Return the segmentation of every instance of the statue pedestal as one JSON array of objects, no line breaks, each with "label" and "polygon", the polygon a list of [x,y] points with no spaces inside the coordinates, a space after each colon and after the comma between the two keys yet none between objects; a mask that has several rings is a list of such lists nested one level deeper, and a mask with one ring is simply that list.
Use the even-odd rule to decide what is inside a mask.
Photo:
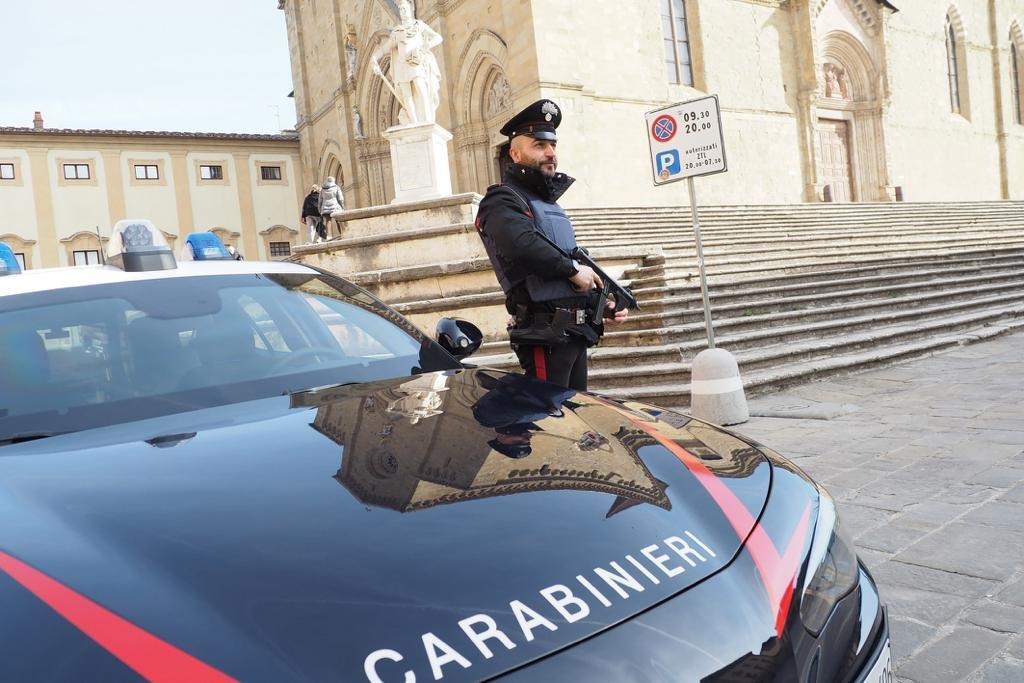
[{"label": "statue pedestal", "polygon": [[392,203],[410,202],[450,196],[452,192],[447,144],[452,138],[452,134],[435,123],[391,127],[382,134],[390,143],[392,168],[394,177],[395,195]]}]

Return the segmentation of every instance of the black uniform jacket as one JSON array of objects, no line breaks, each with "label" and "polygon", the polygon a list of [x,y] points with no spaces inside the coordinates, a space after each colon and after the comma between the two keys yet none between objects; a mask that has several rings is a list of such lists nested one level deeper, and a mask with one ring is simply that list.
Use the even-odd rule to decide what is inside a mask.
[{"label": "black uniform jacket", "polygon": [[570,278],[577,271],[572,261],[540,237],[524,205],[522,192],[518,195],[509,185],[533,194],[547,201],[555,202],[575,180],[561,172],[549,179],[538,170],[514,164],[504,173],[503,184],[491,186],[479,205],[477,220],[480,227],[493,241],[504,262],[509,280],[514,283],[522,282],[529,273],[543,274],[547,278]]},{"label": "black uniform jacket", "polygon": [[[512,163],[503,175],[503,184],[490,186],[479,206],[477,218],[479,228],[491,238],[503,261],[509,281],[515,284],[506,297],[506,306],[510,313],[514,313],[516,304],[525,304],[532,310],[550,310],[556,306],[575,308],[586,305],[586,297],[563,301],[559,300],[538,304],[530,300],[525,287],[521,284],[529,273],[543,274],[546,278],[569,278],[577,272],[572,260],[543,240],[538,234],[533,220],[527,213],[522,196],[509,186],[531,193],[547,201],[556,202],[576,180],[560,172],[549,179],[538,170]],[[600,326],[595,330],[587,324],[586,329],[570,328],[591,341],[601,332]]]}]

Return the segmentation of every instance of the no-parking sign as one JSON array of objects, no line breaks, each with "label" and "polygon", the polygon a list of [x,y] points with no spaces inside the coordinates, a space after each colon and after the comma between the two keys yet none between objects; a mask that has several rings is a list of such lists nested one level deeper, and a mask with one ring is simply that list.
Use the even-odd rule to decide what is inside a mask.
[{"label": "no-parking sign", "polygon": [[725,172],[727,167],[718,98],[716,94],[691,101],[673,104],[644,114],[651,155],[655,186],[677,181],[685,178]]}]

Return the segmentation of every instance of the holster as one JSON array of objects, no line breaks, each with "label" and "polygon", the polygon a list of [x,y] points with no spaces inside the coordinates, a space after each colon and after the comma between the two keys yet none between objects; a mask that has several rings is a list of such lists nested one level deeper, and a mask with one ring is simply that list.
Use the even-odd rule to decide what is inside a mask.
[{"label": "holster", "polygon": [[509,340],[514,347],[520,345],[556,346],[566,343],[569,339],[567,328],[574,322],[574,314],[572,310],[561,308],[555,308],[553,313],[531,312],[523,305],[516,305],[514,325],[509,328]]}]

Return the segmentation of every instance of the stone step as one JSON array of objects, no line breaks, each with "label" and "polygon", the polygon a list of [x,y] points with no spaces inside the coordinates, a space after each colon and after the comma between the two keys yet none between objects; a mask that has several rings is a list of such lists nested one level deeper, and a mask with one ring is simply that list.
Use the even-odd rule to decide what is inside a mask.
[{"label": "stone step", "polygon": [[[933,303],[929,305],[909,306],[896,310],[874,310],[868,315],[856,315],[862,309],[852,305],[832,306],[830,312],[822,311],[812,317],[818,318],[809,322],[804,319],[809,316],[789,312],[744,318],[727,318],[713,321],[716,337],[729,337],[735,341],[730,342],[735,348],[778,343],[788,339],[807,338],[832,332],[837,329],[862,330],[885,324],[925,319],[990,306],[1012,305],[1024,300],[1024,291],[1012,289],[985,296],[964,296],[948,303]],[[677,343],[687,348],[701,348],[706,342],[705,324],[702,318],[699,322],[633,331],[615,331],[606,333],[603,342],[606,346],[635,346]]]},{"label": "stone step", "polygon": [[[885,326],[854,334],[839,334],[797,342],[790,342],[739,351],[735,354],[742,375],[777,367],[782,364],[806,363],[842,354],[882,347],[959,331],[1000,320],[1024,316],[1024,305],[993,308],[911,324]],[[596,391],[605,391],[609,389],[640,386],[648,382],[637,382],[638,377],[659,385],[689,383],[692,359],[699,350],[685,350],[676,345],[671,349],[675,357],[666,353],[658,357],[648,357],[629,364],[601,362],[594,358],[591,366],[590,381]],[[730,349],[728,337],[723,337],[719,347]]]},{"label": "stone step", "polygon": [[[930,277],[1016,268],[1024,266],[1024,250],[997,256],[968,255],[964,257],[954,255],[926,260],[896,260],[891,263],[835,269],[824,269],[792,274],[780,274],[734,282],[721,282],[710,292],[714,298],[737,295],[751,300],[783,294],[804,294],[844,287],[856,287],[878,282],[889,283],[908,282]],[[631,290],[638,300],[648,305],[666,301],[670,298],[699,291],[699,283],[695,281],[679,285],[656,287],[633,287]]]},{"label": "stone step", "polygon": [[[781,364],[771,369],[754,372],[741,376],[747,397],[776,390],[795,384],[823,378],[835,374],[862,370],[912,357],[929,354],[944,349],[978,341],[1024,328],[1024,321],[1017,319],[996,319],[986,325],[938,335],[930,335],[908,342],[849,353],[833,354],[810,361]],[[685,408],[689,406],[690,395],[689,384],[664,383],[640,387],[616,388],[595,391],[611,398],[622,400],[629,399],[672,408]]]},{"label": "stone step", "polygon": [[[842,216],[847,215],[887,215],[897,217],[905,215],[926,214],[956,214],[983,215],[987,213],[1024,210],[1024,201],[994,201],[964,202],[935,202],[800,204],[754,205],[708,205],[699,207],[700,215],[747,217],[765,215],[793,218],[812,215]],[[663,207],[618,207],[573,209],[568,212],[573,219],[593,217],[597,218],[621,215],[627,216],[641,214],[654,215],[689,216],[691,207],[684,205]]]},{"label": "stone step", "polygon": [[[988,253],[994,255],[1007,251],[1016,251],[1024,247],[1024,233],[1022,238],[996,247],[980,242],[940,248],[894,248],[887,251],[863,249],[802,256],[795,258],[752,263],[748,260],[738,259],[718,259],[706,262],[707,275],[709,283],[737,282],[755,279],[761,279],[770,274],[794,274],[814,272],[824,266],[838,266],[852,261],[864,266],[875,264],[882,266],[900,260],[907,262],[952,254],[969,254]],[[696,263],[682,262],[669,256],[663,277],[668,285],[682,284],[700,276]],[[655,281],[637,277],[634,284],[639,288],[655,285]]]},{"label": "stone step", "polygon": [[[799,217],[771,216],[748,216],[741,219],[711,215],[702,212],[699,218],[702,226],[712,230],[749,230],[753,228],[783,229],[788,227],[802,231],[814,226],[827,228],[831,226],[869,227],[882,228],[895,225],[923,228],[934,225],[982,225],[1004,221],[1019,222],[1024,209],[1016,209],[982,214],[947,212],[912,215],[861,214],[844,216],[822,215]],[[692,225],[692,218],[688,213],[675,215],[652,215],[643,213],[595,218],[573,218],[574,226],[587,233],[598,232],[610,226],[633,226],[672,230],[684,229],[688,232]]]},{"label": "stone step", "polygon": [[[909,344],[917,345],[952,335],[962,336],[964,332],[995,325],[1013,327],[1024,326],[1024,305],[1000,307],[937,319],[922,325],[895,325],[855,334],[842,334],[800,342],[734,351],[745,386],[762,386],[756,379],[760,376],[779,375],[785,377],[793,376],[799,369],[816,368],[838,357],[856,355],[889,349]],[[640,358],[641,352],[634,351],[632,360],[624,354],[618,354],[619,365],[608,364],[608,354],[602,354],[599,349],[590,351],[590,390],[621,398],[628,397],[652,401],[661,405],[678,405],[678,396],[688,394],[692,359],[699,350],[684,350],[676,346],[668,346],[656,357]],[[518,364],[512,354],[479,359],[479,365],[507,370],[518,370]],[[733,350],[726,342],[718,347]]]},{"label": "stone step", "polygon": [[[705,233],[702,229],[702,247],[711,250],[738,250],[756,245],[774,248],[806,248],[822,243],[850,244],[867,243],[886,243],[904,240],[912,240],[917,243],[941,240],[976,238],[998,238],[1019,233],[1024,224],[1024,220],[1017,223],[1002,222],[992,226],[958,226],[947,229],[896,230],[874,231],[861,229],[837,230],[814,230],[798,233],[789,230],[776,232],[758,231],[747,233]],[[603,235],[588,234],[581,231],[577,233],[578,243],[586,245],[614,246],[624,244],[646,243],[681,249],[692,249],[695,245],[693,233],[681,230],[663,233],[637,229],[623,228],[611,234]]]},{"label": "stone step", "polygon": [[[944,296],[944,292],[966,285],[991,285],[998,289],[1024,286],[1024,263],[1018,269],[993,271],[982,275],[967,275],[956,278],[921,277],[907,283],[855,288],[825,284],[819,291],[800,295],[772,295],[767,291],[753,293],[746,289],[724,295],[717,291],[710,297],[713,318],[737,314],[745,316],[790,311],[813,311],[834,302],[859,302],[868,306],[881,305],[902,306],[907,301],[920,301],[932,296]],[[685,318],[703,317],[703,302],[697,286],[691,294],[663,299],[658,307],[651,306],[632,314],[621,329],[634,330],[659,322],[668,325],[681,323]],[[648,314],[643,311],[657,308]]]},{"label": "stone step", "polygon": [[[932,329],[930,321],[969,314],[974,310],[1017,308],[1024,299],[1024,287],[989,296],[980,295],[929,305],[925,302],[897,309],[865,314],[856,306],[832,306],[830,314],[819,315],[817,320],[809,320],[812,316],[791,312],[746,318],[726,318],[715,320],[716,343],[737,352],[747,349],[758,349],[777,344],[791,344],[812,339],[850,333],[856,330],[866,331],[887,326],[908,326]],[[601,347],[590,351],[596,368],[641,365],[646,361],[657,363],[674,362],[678,354],[696,353],[707,346],[706,329],[702,316],[696,322],[662,328],[636,331],[613,331],[606,334]],[[481,357],[511,357],[507,339],[485,344],[477,354]]]}]

